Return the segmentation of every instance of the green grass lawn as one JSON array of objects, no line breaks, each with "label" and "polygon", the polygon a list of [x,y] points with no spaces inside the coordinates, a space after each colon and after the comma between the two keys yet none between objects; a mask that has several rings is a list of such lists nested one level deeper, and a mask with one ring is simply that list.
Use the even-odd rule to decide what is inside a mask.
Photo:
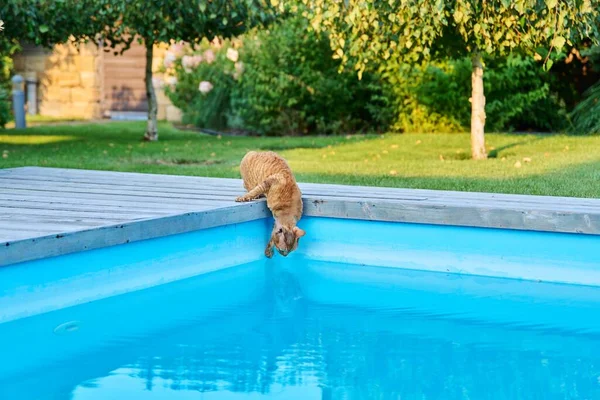
[{"label": "green grass lawn", "polygon": [[[63,118],[59,117],[54,117],[39,115],[32,115],[26,114],[26,125],[28,127],[48,124],[68,122],[76,122],[78,121],[83,122],[84,120],[80,118],[72,117],[67,117]],[[14,128],[15,126],[14,120],[7,123],[6,128]]]},{"label": "green grass lawn", "polygon": [[600,197],[600,137],[543,136],[487,134],[487,144],[493,158],[477,162],[469,159],[470,136],[463,134],[406,135],[276,138],[218,137],[180,131],[165,123],[160,126],[160,141],[155,143],[141,142],[144,122],[114,122],[113,123],[32,127],[24,131],[12,130],[0,131],[0,167],[40,166],[222,177],[239,177],[237,166],[245,152],[252,149],[274,150],[286,157],[300,181],[395,187],[589,197]]}]

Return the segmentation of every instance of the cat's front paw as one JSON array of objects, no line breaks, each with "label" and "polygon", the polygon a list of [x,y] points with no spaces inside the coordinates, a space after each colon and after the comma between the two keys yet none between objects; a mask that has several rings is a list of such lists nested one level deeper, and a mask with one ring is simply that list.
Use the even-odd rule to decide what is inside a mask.
[{"label": "cat's front paw", "polygon": [[240,196],[235,199],[236,202],[247,202],[251,201],[251,199],[245,196]]},{"label": "cat's front paw", "polygon": [[274,253],[273,247],[269,246],[265,249],[265,251],[264,253],[267,258],[272,258]]}]

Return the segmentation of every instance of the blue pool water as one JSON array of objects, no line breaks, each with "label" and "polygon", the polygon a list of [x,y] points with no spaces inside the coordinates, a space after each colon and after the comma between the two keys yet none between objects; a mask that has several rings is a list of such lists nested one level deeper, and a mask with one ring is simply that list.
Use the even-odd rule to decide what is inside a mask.
[{"label": "blue pool water", "polygon": [[0,268],[0,400],[106,399],[396,399],[600,399],[600,286],[562,283],[587,277],[592,284],[598,275],[598,238],[523,232],[306,219],[307,236],[298,251],[286,258],[265,259],[260,255],[270,223],[258,221]]},{"label": "blue pool water", "polygon": [[1,324],[0,399],[254,399],[262,398],[307,399],[600,399],[600,288],[474,277],[454,277],[438,273],[314,262],[268,265],[260,261]]}]

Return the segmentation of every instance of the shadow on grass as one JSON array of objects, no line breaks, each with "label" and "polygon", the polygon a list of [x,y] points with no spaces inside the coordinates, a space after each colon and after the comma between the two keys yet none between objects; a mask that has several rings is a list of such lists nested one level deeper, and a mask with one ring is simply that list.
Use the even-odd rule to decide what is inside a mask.
[{"label": "shadow on grass", "polygon": [[[501,146],[493,149],[488,152],[488,158],[492,159],[495,158],[499,158],[501,153],[509,149],[522,145],[530,144],[534,142],[546,139],[545,137],[536,136],[527,140],[522,140]],[[467,161],[472,159],[471,152],[459,151],[455,153],[450,153],[443,154],[444,159],[452,160]]]},{"label": "shadow on grass", "polygon": [[523,140],[515,142],[502,146],[499,147],[492,150],[488,153],[488,158],[498,158],[498,157],[501,152],[506,150],[520,145],[531,144],[531,143],[546,139],[545,137],[540,136],[536,136],[527,140]]},{"label": "shadow on grass", "polygon": [[304,144],[282,143],[268,143],[270,144],[261,145],[260,148],[261,151],[276,151],[274,152],[281,151],[289,150],[308,149],[318,149],[325,148],[330,144],[326,143],[314,143]]}]

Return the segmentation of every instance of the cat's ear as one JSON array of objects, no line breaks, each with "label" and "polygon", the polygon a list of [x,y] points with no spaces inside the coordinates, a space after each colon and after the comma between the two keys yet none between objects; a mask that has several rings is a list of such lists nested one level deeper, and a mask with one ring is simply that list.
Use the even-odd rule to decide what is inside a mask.
[{"label": "cat's ear", "polygon": [[296,237],[299,238],[304,236],[305,235],[305,231],[297,227],[294,227],[293,231],[294,231]]}]

